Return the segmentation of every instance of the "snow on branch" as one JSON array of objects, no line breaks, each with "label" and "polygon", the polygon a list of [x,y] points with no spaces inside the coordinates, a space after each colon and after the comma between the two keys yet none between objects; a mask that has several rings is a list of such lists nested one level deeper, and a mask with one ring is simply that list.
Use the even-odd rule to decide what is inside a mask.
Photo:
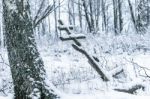
[{"label": "snow on branch", "polygon": [[82,36],[78,37],[60,37],[61,40],[64,41],[76,39],[84,39],[85,37],[86,36]]},{"label": "snow on branch", "polygon": [[58,21],[60,25],[59,27],[58,25],[58,28],[61,32],[61,30],[65,30],[67,32],[67,36],[69,37],[60,37],[60,39],[64,41],[67,40],[73,40],[74,41],[76,45],[81,46],[81,43],[77,40],[79,39],[83,39],[86,37],[82,34],[76,34],[71,32],[70,29],[70,28],[73,29],[73,27],[71,26],[68,27],[64,25],[65,24],[61,21],[63,20],[58,20]]},{"label": "snow on branch", "polygon": [[143,85],[140,84],[136,85],[130,87],[132,88],[126,89],[113,89],[120,92],[130,93],[128,94],[135,94],[137,90],[141,89],[144,90],[145,90],[145,86]]},{"label": "snow on branch", "polygon": [[117,74],[118,76],[119,74],[124,72],[123,67],[121,66],[119,66],[114,69],[110,71],[110,73],[112,76],[112,77],[116,78]]},{"label": "snow on branch", "polygon": [[59,28],[57,29],[62,30],[66,30],[66,26],[67,27],[71,30],[73,30],[73,25],[65,26],[62,21],[63,20],[58,20],[59,24],[61,25],[57,27]]},{"label": "snow on branch", "polygon": [[73,48],[78,51],[85,55],[88,59],[88,61],[90,64],[95,70],[96,72],[97,70],[97,72],[101,77],[103,80],[103,81],[107,81],[105,82],[110,81],[111,78],[110,77],[108,74],[109,73],[105,73],[108,71],[105,71],[102,67],[101,69],[97,63],[97,61],[94,61],[96,60],[92,57],[84,50],[83,49],[82,47],[78,47],[77,45],[73,44],[72,43]]}]

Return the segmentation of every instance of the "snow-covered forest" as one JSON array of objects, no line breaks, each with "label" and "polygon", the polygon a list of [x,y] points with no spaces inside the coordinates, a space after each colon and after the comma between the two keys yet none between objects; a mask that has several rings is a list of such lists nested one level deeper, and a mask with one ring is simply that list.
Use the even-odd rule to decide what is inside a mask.
[{"label": "snow-covered forest", "polygon": [[0,0],[0,99],[150,99],[150,24],[150,0]]}]

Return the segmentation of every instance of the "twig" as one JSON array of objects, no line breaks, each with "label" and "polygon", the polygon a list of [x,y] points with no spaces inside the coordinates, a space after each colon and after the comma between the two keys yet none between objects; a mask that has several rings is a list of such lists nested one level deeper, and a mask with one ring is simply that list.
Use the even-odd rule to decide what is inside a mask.
[{"label": "twig", "polygon": [[[45,9],[43,13],[42,14],[42,10],[44,3],[45,0],[43,0],[42,4],[41,2],[40,8],[39,8],[37,13],[33,21],[33,28],[34,28],[44,19],[52,12],[58,8],[61,6],[58,6],[54,8],[54,4],[52,5],[48,5],[46,9]],[[62,4],[64,0],[61,2]],[[41,14],[43,15],[40,15]]]},{"label": "twig", "polygon": [[[140,66],[137,62],[136,64],[133,60],[131,61],[130,61],[125,58],[124,57],[125,60],[131,63],[136,66],[137,66],[142,69],[143,69],[146,76],[146,77],[150,78],[150,77],[147,73],[146,70],[150,71],[150,69],[146,67],[142,66]],[[142,76],[141,74],[140,76]]]},{"label": "twig", "polygon": [[6,65],[9,66],[9,64],[5,63],[3,58],[1,54],[0,53],[0,57],[2,61],[3,62],[0,62],[1,63]]}]

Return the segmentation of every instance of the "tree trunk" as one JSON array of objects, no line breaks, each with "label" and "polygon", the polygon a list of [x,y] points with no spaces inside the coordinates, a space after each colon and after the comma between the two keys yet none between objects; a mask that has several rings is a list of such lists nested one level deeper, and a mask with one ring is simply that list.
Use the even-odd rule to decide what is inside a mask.
[{"label": "tree trunk", "polygon": [[32,21],[30,15],[30,6],[28,2],[28,0],[3,0],[4,23],[6,32],[5,31],[6,42],[8,54],[9,61],[14,85],[15,99],[52,99],[56,98],[56,95],[54,95],[52,90],[49,90],[45,87],[46,85],[44,81],[45,75],[45,71],[42,59],[41,59],[35,43],[33,28]]},{"label": "tree trunk", "polygon": [[132,5],[130,0],[128,0],[129,8],[130,8],[130,12],[132,20],[133,23],[136,31],[137,33],[138,31],[136,23],[134,14]]},{"label": "tree trunk", "polygon": [[84,0],[82,0],[84,9],[86,21],[88,25],[89,31],[92,32],[91,24],[88,13],[88,9],[86,3],[86,1]]},{"label": "tree trunk", "polygon": [[75,26],[76,25],[75,16],[76,18],[75,13],[75,9],[74,0],[71,0],[71,2],[72,14],[73,25]]},{"label": "tree trunk", "polygon": [[147,0],[147,5],[146,3],[147,9],[147,25],[149,25],[150,19],[150,7],[149,2],[150,4],[149,0]]},{"label": "tree trunk", "polygon": [[82,9],[81,2],[82,1],[78,0],[78,6],[79,18],[80,27],[82,30]]},{"label": "tree trunk", "polygon": [[97,12],[96,10],[96,17],[95,15],[96,24],[95,22],[96,26],[96,29],[99,30],[99,23],[100,11],[100,0],[96,0],[96,8]]},{"label": "tree trunk", "polygon": [[123,28],[123,24],[122,13],[122,0],[118,0],[118,6],[119,18],[119,30],[120,34]]},{"label": "tree trunk", "polygon": [[[54,13],[55,25],[55,37],[58,38],[58,34],[57,25],[57,10],[58,9],[54,9]],[[54,6],[54,8],[56,8],[56,2],[57,1],[53,0]]]},{"label": "tree trunk", "polygon": [[89,0],[90,13],[91,25],[91,30],[94,31],[95,26],[94,23],[95,25],[93,14],[94,16],[93,9],[93,1],[91,0]]},{"label": "tree trunk", "polygon": [[102,16],[102,24],[103,28],[102,28],[105,32],[106,28],[106,15],[105,6],[105,2],[102,0],[101,3]]},{"label": "tree trunk", "polygon": [[138,6],[138,17],[136,21],[137,21],[137,24],[136,24],[139,32],[142,33],[146,33],[146,30],[148,26],[148,17],[147,19],[148,11],[147,13],[148,10],[146,9],[149,9],[147,4],[148,4],[147,0],[140,0]]},{"label": "tree trunk", "polygon": [[113,12],[114,16],[114,31],[117,36],[118,34],[118,21],[117,8],[117,4],[116,0],[113,0],[113,8],[114,14]]},{"label": "tree trunk", "polygon": [[73,25],[72,18],[71,19],[72,15],[71,9],[70,6],[70,2],[72,1],[68,0],[68,11],[69,23],[71,25]]}]

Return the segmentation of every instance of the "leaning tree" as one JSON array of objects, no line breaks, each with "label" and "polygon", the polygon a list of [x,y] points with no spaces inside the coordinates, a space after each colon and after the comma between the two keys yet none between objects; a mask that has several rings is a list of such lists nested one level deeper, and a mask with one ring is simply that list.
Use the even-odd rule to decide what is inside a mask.
[{"label": "leaning tree", "polygon": [[48,90],[48,87],[46,87],[45,78],[45,71],[42,59],[41,59],[38,51],[36,45],[34,35],[34,27],[43,19],[49,14],[48,9],[46,9],[47,11],[44,16],[37,20],[35,21],[38,23],[34,23],[31,17],[29,0],[3,0],[3,14],[5,31],[4,36],[5,34],[7,48],[9,61],[13,80],[15,96],[14,95],[15,99],[52,99],[56,98],[56,96],[53,91],[54,90]]}]

